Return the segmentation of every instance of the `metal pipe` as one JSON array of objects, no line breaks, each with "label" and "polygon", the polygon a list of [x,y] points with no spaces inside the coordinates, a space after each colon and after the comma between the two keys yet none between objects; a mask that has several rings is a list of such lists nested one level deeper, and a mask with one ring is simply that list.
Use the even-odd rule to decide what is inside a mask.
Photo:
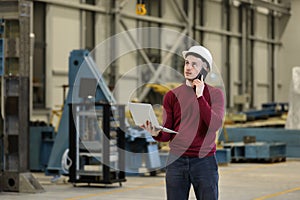
[{"label": "metal pipe", "polygon": [[61,0],[34,0],[32,1],[41,2],[58,6],[66,7],[67,8],[78,9],[87,11],[91,11],[104,14],[111,14],[113,13],[103,8],[100,8],[97,6],[90,5],[78,3],[71,3],[69,0],[68,2]]},{"label": "metal pipe", "polygon": [[291,7],[290,3],[285,4],[270,2],[268,2],[264,0],[236,0],[238,1],[255,6],[258,6],[266,8],[270,10],[277,11],[284,14],[291,14],[290,9],[291,11]]},{"label": "metal pipe", "polygon": [[248,40],[252,40],[258,42],[277,45],[282,45],[282,42],[279,41],[274,39],[261,38],[256,36],[251,35],[247,37],[250,39]]},{"label": "metal pipe", "polygon": [[269,88],[270,87],[270,83],[258,82],[255,84],[259,87],[264,87]]},{"label": "metal pipe", "polygon": [[[257,93],[257,89],[254,83],[257,77],[256,74],[256,69],[258,69],[254,67],[254,46],[255,42],[252,40],[247,40],[247,59],[248,57],[246,64],[246,79],[245,81],[246,85],[246,89],[245,93],[250,94],[250,107],[253,107],[254,105],[255,98],[254,98]],[[247,16],[248,26],[247,35],[254,35],[255,33],[257,12],[254,12],[254,9],[248,9],[247,12]]]},{"label": "metal pipe", "polygon": [[196,25],[195,28],[195,30],[203,31],[209,33],[217,34],[226,36],[230,36],[232,37],[241,38],[242,36],[242,34],[240,33],[235,33],[230,31],[224,30],[222,30],[218,29],[220,30],[205,27],[203,26]]},{"label": "metal pipe", "polygon": [[[205,5],[204,4],[204,0],[200,0],[198,1],[196,0],[194,1],[198,3],[197,7],[199,8],[200,16],[199,15],[200,19],[199,24],[200,24],[199,28],[202,27],[200,28],[204,27],[205,24],[204,13],[205,8],[204,10]],[[199,32],[200,35],[199,36],[199,42],[202,44],[204,40],[204,33],[202,29],[197,29],[198,26],[196,26],[194,27],[195,31],[199,30],[200,34]]]},{"label": "metal pipe", "polygon": [[[275,100],[275,57],[275,44],[270,43],[272,44],[269,45],[270,51],[270,57],[269,55],[270,61],[270,72],[271,70],[270,77],[271,88],[270,95],[271,101],[274,102]],[[269,16],[270,23],[268,23],[269,25],[269,37],[273,39],[275,39],[275,25],[276,25],[275,21],[275,17],[272,15]]]},{"label": "metal pipe", "polygon": [[240,6],[240,25],[242,37],[241,38],[241,42],[240,61],[241,65],[240,63],[239,76],[241,77],[241,81],[242,83],[240,88],[239,89],[239,93],[240,95],[244,93],[245,91],[246,72],[247,58],[247,8],[244,6]]},{"label": "metal pipe", "polygon": [[144,21],[157,23],[165,25],[173,26],[178,27],[185,28],[186,25],[183,23],[181,23],[173,21],[168,21],[162,18],[151,16],[143,16],[130,14],[121,12],[120,14],[122,19],[123,18],[134,19]]},{"label": "metal pipe", "polygon": [[[117,69],[118,65],[117,60],[114,60],[112,59],[114,58],[116,53],[115,52],[118,48],[118,42],[117,44],[115,40],[110,40],[110,46],[111,44],[110,53],[110,60],[112,60],[111,66],[109,70],[110,75],[109,82],[108,84],[110,89],[113,90],[115,86],[117,77],[116,78],[118,71]],[[110,0],[110,8],[114,8],[117,12],[112,13],[111,18],[110,31],[110,35],[114,35],[118,33],[118,28],[119,26],[117,25],[120,16],[118,10],[118,3],[116,0],[112,0],[111,2]]]},{"label": "metal pipe", "polygon": [[[226,35],[225,40],[225,56],[224,54],[225,59],[226,79],[226,84],[225,86],[227,95],[226,96],[227,106],[231,105],[230,104],[231,98],[231,73],[230,58],[231,53],[230,49],[231,41],[231,37],[230,35]],[[223,23],[225,28],[227,32],[230,32],[231,28],[231,20],[230,4],[229,0],[226,0],[223,4],[224,13],[224,17],[225,23]]]}]

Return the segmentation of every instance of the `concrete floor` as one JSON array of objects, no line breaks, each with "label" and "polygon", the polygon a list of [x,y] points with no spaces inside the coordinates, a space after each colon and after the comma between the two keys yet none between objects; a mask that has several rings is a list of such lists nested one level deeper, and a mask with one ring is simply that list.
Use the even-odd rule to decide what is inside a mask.
[{"label": "concrete floor", "polygon": [[[285,162],[273,163],[232,163],[227,166],[219,166],[220,175],[219,190],[220,200],[262,200],[266,199],[275,200],[300,200],[300,160],[293,160],[289,159]],[[66,183],[67,177],[62,178],[55,183],[51,183],[51,177],[46,176],[42,173],[35,173],[35,175],[44,188],[46,192],[33,194],[15,193],[2,192],[0,195],[0,200],[8,200],[23,199],[38,200],[42,199],[49,200],[55,199],[56,200],[82,200],[80,199],[94,200],[98,199],[105,200],[109,200],[113,199],[120,200],[153,200],[166,199],[164,177],[164,173],[161,173],[154,177],[146,176],[126,176],[127,182],[124,182],[122,188],[117,184],[104,187],[95,186],[91,187],[86,185],[74,187],[70,184]],[[190,199],[193,200],[195,197],[191,189]]]}]

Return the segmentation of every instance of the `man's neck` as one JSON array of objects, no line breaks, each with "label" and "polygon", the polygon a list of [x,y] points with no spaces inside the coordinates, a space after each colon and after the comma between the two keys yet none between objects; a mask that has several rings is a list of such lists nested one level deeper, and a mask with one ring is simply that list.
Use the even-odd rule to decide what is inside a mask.
[{"label": "man's neck", "polygon": [[192,87],[192,80],[186,79],[186,85],[190,87]]}]

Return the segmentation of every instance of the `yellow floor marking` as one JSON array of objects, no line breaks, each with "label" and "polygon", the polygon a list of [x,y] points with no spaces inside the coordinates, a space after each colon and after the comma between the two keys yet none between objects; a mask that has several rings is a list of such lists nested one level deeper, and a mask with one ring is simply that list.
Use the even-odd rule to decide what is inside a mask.
[{"label": "yellow floor marking", "polygon": [[130,191],[141,189],[153,187],[163,185],[166,183],[164,181],[160,181],[162,182],[159,182],[152,184],[145,185],[133,187],[131,188],[125,188],[114,190],[98,193],[91,194],[79,196],[70,198],[66,198],[65,200],[75,200],[84,199],[88,198],[101,196],[113,194],[118,193]]},{"label": "yellow floor marking", "polygon": [[275,193],[266,195],[258,198],[253,199],[255,200],[263,200],[271,198],[285,194],[293,192],[298,191],[300,190],[300,187],[296,187],[298,188],[294,188],[287,190]]}]

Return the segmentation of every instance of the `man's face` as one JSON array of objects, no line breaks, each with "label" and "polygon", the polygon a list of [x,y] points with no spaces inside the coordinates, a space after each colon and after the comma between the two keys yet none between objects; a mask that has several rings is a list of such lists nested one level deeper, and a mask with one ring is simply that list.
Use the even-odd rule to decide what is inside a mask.
[{"label": "man's face", "polygon": [[192,80],[198,75],[203,65],[203,61],[199,58],[192,55],[188,55],[185,60],[184,71],[184,75],[185,79]]}]

